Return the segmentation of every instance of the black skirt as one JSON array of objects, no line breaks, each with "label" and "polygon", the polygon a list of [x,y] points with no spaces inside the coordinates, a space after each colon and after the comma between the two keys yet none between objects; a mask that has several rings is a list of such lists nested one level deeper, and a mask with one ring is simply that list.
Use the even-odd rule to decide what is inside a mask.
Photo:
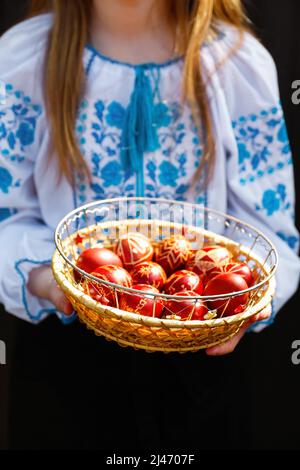
[{"label": "black skirt", "polygon": [[248,393],[244,378],[246,359],[239,354],[218,358],[208,358],[204,352],[185,354],[148,353],[121,347],[96,336],[77,321],[70,326],[64,326],[53,316],[37,326],[13,319],[15,329],[13,350],[9,357],[10,378],[7,382],[8,391],[6,435],[7,449],[66,449],[141,450],[236,449],[249,447],[249,411],[246,407]]}]

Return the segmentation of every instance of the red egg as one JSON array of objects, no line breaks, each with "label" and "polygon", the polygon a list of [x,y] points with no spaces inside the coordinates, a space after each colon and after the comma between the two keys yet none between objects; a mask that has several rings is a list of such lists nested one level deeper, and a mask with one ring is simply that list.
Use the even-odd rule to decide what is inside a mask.
[{"label": "red egg", "polygon": [[[204,290],[203,296],[219,295],[239,292],[248,289],[248,286],[244,278],[237,274],[229,272],[218,275],[209,281]],[[228,299],[214,300],[207,301],[208,307],[212,310],[217,310],[220,317],[232,315],[240,313],[245,309],[249,296],[247,293]]]},{"label": "red egg", "polygon": [[120,301],[119,305],[120,309],[130,312],[133,312],[142,315],[159,318],[162,316],[163,308],[163,304],[162,300],[150,294],[157,294],[160,292],[155,287],[143,284],[133,285],[133,287],[131,288],[141,291],[141,294],[136,293],[124,292],[120,295]]},{"label": "red egg", "polygon": [[192,300],[194,299],[188,299],[188,297],[197,297],[198,293],[191,291],[185,291],[177,293],[176,292],[176,296],[181,296],[186,298],[181,300],[173,299],[167,300],[165,303],[165,313],[166,317],[173,316],[179,317],[183,320],[204,320],[205,315],[209,312],[203,301],[200,299]]},{"label": "red egg", "polygon": [[211,270],[217,266],[220,266],[229,262],[231,257],[229,251],[224,247],[215,245],[204,247],[195,252],[192,257],[187,263],[186,268],[193,271],[199,275],[203,276],[207,274]]},{"label": "red egg", "polygon": [[122,261],[125,268],[129,270],[133,269],[139,263],[147,261],[151,261],[153,256],[153,248],[149,239],[144,235],[140,233],[129,233],[122,236],[118,241],[116,248],[116,252]]},{"label": "red egg", "polygon": [[[111,265],[99,267],[96,271],[90,273],[101,280],[110,282],[118,285],[124,287],[132,287],[132,279],[129,273],[124,269],[120,267]],[[114,289],[104,284],[98,283],[92,281],[88,281],[88,287],[89,291],[95,291],[96,295],[99,295],[103,298],[108,300],[110,305],[117,306],[116,298],[116,294],[119,296],[120,292],[118,290],[115,295]]]},{"label": "red egg", "polygon": [[134,284],[145,284],[150,285],[154,287],[159,290],[161,290],[165,283],[167,279],[166,273],[160,265],[154,262],[143,262],[134,267],[130,273],[132,277]]},{"label": "red egg", "polygon": [[[93,248],[88,248],[82,252],[77,260],[76,265],[85,272],[90,273],[95,270],[99,267],[105,265],[114,265],[122,267],[123,265],[121,259],[112,251],[108,249],[99,247],[95,247]],[[74,277],[76,282],[80,282],[82,277],[80,273],[74,269]]]},{"label": "red egg", "polygon": [[191,256],[191,251],[192,247],[191,243],[182,236],[178,235],[179,236],[174,236],[167,239],[164,239],[158,248],[156,256],[156,261],[162,266],[165,271],[169,274],[178,269],[183,267],[187,263]]},{"label": "red egg", "polygon": [[108,265],[113,265],[122,267],[123,265],[121,259],[112,251],[106,248],[94,247],[95,248],[90,248],[83,251],[80,255],[76,263],[79,268],[88,273],[95,271],[98,267]]},{"label": "red egg", "polygon": [[95,283],[97,282],[89,281],[85,280],[83,284],[84,289],[85,293],[89,295],[91,298],[100,303],[106,306],[110,305],[114,305],[114,302],[111,302],[107,297],[108,292],[106,287],[100,284]]},{"label": "red egg", "polygon": [[172,274],[167,280],[164,287],[164,292],[169,295],[173,295],[177,292],[192,291],[196,292],[196,295],[202,295],[203,291],[203,284],[199,276],[195,273],[191,271],[185,270],[180,270]]},{"label": "red egg", "polygon": [[212,279],[218,275],[223,273],[227,273],[228,272],[240,275],[246,282],[249,288],[253,283],[253,274],[251,270],[247,264],[243,263],[229,263],[221,266],[217,266],[207,273],[207,274],[205,278],[205,282],[207,283]]}]

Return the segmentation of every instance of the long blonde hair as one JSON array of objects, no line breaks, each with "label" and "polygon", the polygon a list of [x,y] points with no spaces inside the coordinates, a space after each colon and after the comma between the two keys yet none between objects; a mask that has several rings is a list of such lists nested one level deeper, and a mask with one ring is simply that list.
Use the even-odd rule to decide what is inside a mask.
[{"label": "long blonde hair", "polygon": [[[88,172],[87,165],[80,151],[76,138],[75,127],[78,105],[84,92],[84,71],[82,63],[78,58],[82,57],[86,45],[89,41],[89,28],[92,11],[92,0],[31,0],[30,16],[52,11],[54,15],[54,22],[49,36],[47,52],[45,60],[45,93],[48,117],[51,125],[52,146],[59,160],[60,173],[71,180],[71,168],[83,168]],[[210,112],[199,51],[201,46],[214,31],[217,22],[224,22],[235,27],[241,32],[248,28],[248,23],[240,0],[169,0],[170,16],[174,22],[176,34],[176,51],[184,57],[183,96],[191,108],[195,122],[202,131],[204,138],[204,155],[196,174],[197,179],[203,172],[204,166],[209,170],[205,172],[207,181],[213,167],[215,156],[214,139]]]}]

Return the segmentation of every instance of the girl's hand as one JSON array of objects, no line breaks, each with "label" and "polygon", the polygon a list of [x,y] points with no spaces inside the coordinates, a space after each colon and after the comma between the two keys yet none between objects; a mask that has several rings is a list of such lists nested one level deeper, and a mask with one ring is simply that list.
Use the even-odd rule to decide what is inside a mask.
[{"label": "girl's hand", "polygon": [[50,301],[58,310],[66,315],[71,315],[73,311],[73,307],[57,284],[53,276],[52,271],[50,266],[42,266],[32,270],[29,275],[28,284],[27,286],[29,291],[36,296]]},{"label": "girl's hand", "polygon": [[239,333],[226,342],[222,344],[206,349],[206,354],[210,356],[220,356],[232,353],[250,326],[255,323],[259,321],[265,320],[271,316],[272,310],[271,306],[270,306],[259,314],[255,316],[249,321],[245,325],[239,332]]}]

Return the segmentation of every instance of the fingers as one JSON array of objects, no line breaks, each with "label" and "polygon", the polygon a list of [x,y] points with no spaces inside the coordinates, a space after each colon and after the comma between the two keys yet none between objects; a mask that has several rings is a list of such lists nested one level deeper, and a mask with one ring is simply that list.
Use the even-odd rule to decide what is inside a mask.
[{"label": "fingers", "polygon": [[52,271],[50,266],[42,266],[32,270],[29,275],[28,288],[31,293],[36,296],[45,299],[49,300],[55,307],[59,311],[66,315],[71,315],[73,312],[73,308],[71,304],[67,299],[62,291],[58,286],[53,276]]},{"label": "fingers", "polygon": [[240,341],[246,332],[249,327],[256,322],[264,320],[270,317],[272,309],[269,307],[259,314],[254,316],[251,320],[249,320],[243,328],[239,331],[240,332],[228,341],[222,344],[213,347],[206,350],[206,354],[209,356],[220,356],[229,354],[233,352]]},{"label": "fingers", "polygon": [[73,313],[73,309],[72,305],[65,296],[63,292],[57,285],[52,285],[49,294],[49,299],[57,309],[58,310],[68,316],[72,314]]},{"label": "fingers", "polygon": [[206,354],[209,356],[220,356],[229,354],[233,352],[248,328],[248,325],[247,327],[243,327],[239,332],[239,333],[229,340],[222,344],[213,347],[206,350]]},{"label": "fingers", "polygon": [[271,316],[272,312],[272,308],[273,307],[269,306],[259,314],[255,316],[253,320],[252,319],[251,324],[260,321],[268,319]]}]

